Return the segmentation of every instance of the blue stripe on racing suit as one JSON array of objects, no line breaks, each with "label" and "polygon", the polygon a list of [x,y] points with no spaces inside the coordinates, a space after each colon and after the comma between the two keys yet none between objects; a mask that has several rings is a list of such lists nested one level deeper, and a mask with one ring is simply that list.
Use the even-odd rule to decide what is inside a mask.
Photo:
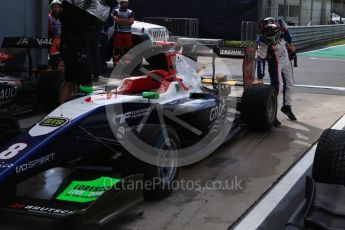
[{"label": "blue stripe on racing suit", "polygon": [[[260,79],[260,80],[264,78],[265,74],[266,59],[264,58],[262,58],[258,56],[257,59],[257,71],[258,79]],[[260,42],[263,42],[263,38],[261,36],[257,36],[257,39],[256,42],[258,46]]]},{"label": "blue stripe on racing suit", "polygon": [[289,44],[293,43],[292,42],[292,39],[289,31],[288,30],[287,25],[283,19],[284,18],[279,17],[277,21],[277,23],[283,33],[283,37],[285,41]]},{"label": "blue stripe on racing suit", "polygon": [[265,59],[258,57],[257,60],[257,69],[258,79],[260,79],[260,80],[264,78],[265,74],[265,71],[266,59]]}]

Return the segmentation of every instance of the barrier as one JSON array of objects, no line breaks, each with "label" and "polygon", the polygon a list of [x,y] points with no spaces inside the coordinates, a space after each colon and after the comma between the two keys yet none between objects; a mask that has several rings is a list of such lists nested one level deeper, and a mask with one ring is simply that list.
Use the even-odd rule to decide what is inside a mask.
[{"label": "barrier", "polygon": [[[314,44],[320,42],[329,41],[338,39],[345,38],[345,25],[314,25],[312,26],[289,26],[288,28],[292,37],[293,43],[296,48],[300,49]],[[241,39],[242,45],[256,40],[258,30],[257,26],[257,22],[253,22],[243,21],[241,27]]]},{"label": "barrier", "polygon": [[142,21],[146,22],[163,26],[167,28],[174,36],[191,37],[195,38],[199,37],[199,20],[195,18],[178,18],[158,17],[145,17]]},{"label": "barrier", "polygon": [[313,26],[301,26],[289,27],[289,30],[292,37],[293,43],[296,48],[301,48],[309,46],[319,42],[329,41],[338,39],[345,38],[345,25],[317,25]]}]

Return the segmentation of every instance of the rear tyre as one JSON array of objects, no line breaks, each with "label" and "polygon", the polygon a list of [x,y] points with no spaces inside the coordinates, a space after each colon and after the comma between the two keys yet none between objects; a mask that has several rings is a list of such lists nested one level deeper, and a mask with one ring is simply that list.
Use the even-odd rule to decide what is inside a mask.
[{"label": "rear tyre", "polygon": [[39,99],[40,103],[48,110],[50,110],[54,109],[59,106],[59,102],[60,92],[63,85],[64,80],[64,76],[63,73],[56,71],[50,71],[46,72],[43,72],[40,77],[39,80],[37,92]]},{"label": "rear tyre", "polygon": [[338,184],[345,185],[345,132],[341,130],[326,129],[322,134],[319,140],[314,159],[312,171],[312,176],[316,182],[334,184]]},{"label": "rear tyre", "polygon": [[271,129],[274,124],[276,118],[277,112],[277,98],[275,90],[271,86],[262,84],[254,84],[246,88],[243,94],[241,101],[241,117],[242,121],[248,124],[252,128],[259,131],[266,131]]},{"label": "rear tyre", "polygon": [[[166,197],[170,195],[173,190],[173,183],[177,178],[179,173],[178,162],[178,150],[180,147],[180,141],[177,134],[173,128],[166,127],[167,134],[167,138],[164,137],[163,131],[161,125],[145,125],[144,129],[140,133],[140,139],[157,150],[157,162],[165,162],[164,167],[156,165],[152,165],[147,163],[143,163],[144,185],[143,195],[146,200],[158,200]],[[171,145],[168,147],[168,139]]]},{"label": "rear tyre", "polygon": [[0,112],[0,146],[4,145],[14,137],[19,134],[20,130],[20,127],[18,121],[15,117],[10,114],[6,112]]}]

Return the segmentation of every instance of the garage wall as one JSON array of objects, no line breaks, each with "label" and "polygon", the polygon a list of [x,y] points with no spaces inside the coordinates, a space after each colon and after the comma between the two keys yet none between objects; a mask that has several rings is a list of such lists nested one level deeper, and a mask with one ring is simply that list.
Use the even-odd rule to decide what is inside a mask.
[{"label": "garage wall", "polygon": [[331,10],[332,0],[259,0],[261,6],[259,14],[261,19],[270,16],[276,17],[279,16],[284,18],[289,25],[302,26],[311,25],[324,25],[329,24],[329,14]]},{"label": "garage wall", "polygon": [[[0,40],[1,44],[4,36],[17,36],[40,37],[47,37],[48,4],[49,2],[46,0],[0,0]],[[35,59],[42,59],[43,62],[45,62],[46,56],[40,51],[38,55],[37,53]]]}]

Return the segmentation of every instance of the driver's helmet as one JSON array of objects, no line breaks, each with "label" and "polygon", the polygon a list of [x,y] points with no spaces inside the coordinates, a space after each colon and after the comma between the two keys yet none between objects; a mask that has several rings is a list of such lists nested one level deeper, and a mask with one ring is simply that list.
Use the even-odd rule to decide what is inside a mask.
[{"label": "driver's helmet", "polygon": [[276,24],[276,19],[272,17],[268,17],[263,20],[263,24],[267,25],[270,24]]},{"label": "driver's helmet", "polygon": [[261,34],[263,33],[263,29],[266,28],[264,27],[270,24],[274,24],[277,25],[276,20],[276,19],[272,17],[268,17],[264,19],[261,19],[259,26],[259,33]]},{"label": "driver's helmet", "polygon": [[269,25],[264,25],[262,30],[262,34],[263,40],[267,45],[272,45],[277,44],[281,36],[280,32],[276,24],[267,24]]}]

